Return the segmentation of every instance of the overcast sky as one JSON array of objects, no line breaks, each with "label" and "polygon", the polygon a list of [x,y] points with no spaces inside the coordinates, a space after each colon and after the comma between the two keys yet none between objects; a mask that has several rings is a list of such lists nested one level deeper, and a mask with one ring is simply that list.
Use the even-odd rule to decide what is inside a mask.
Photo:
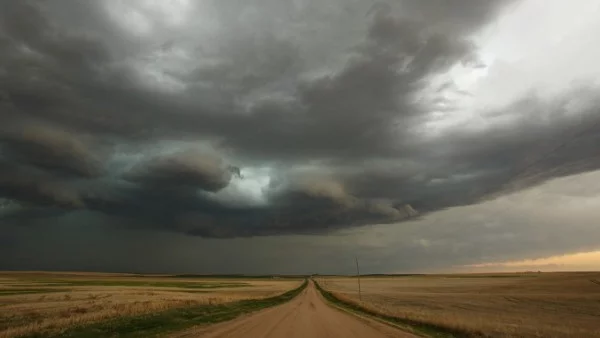
[{"label": "overcast sky", "polygon": [[[459,271],[496,268],[505,269],[543,266],[549,269],[567,269],[574,254],[600,252],[600,182],[600,35],[600,3],[595,0],[568,2],[559,0],[285,0],[115,0],[93,1],[59,0],[0,0],[0,269],[35,269],[218,273],[349,273],[356,254],[367,272]],[[600,269],[600,265],[585,261],[585,269]]]}]

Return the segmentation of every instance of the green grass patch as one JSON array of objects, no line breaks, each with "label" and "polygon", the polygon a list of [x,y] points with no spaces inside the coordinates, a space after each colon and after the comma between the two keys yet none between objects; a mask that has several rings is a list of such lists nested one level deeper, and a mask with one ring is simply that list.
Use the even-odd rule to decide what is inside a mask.
[{"label": "green grass patch", "polygon": [[166,311],[143,315],[117,318],[85,326],[75,327],[59,333],[39,333],[23,336],[29,338],[68,337],[86,338],[99,337],[153,337],[203,324],[210,324],[230,320],[241,315],[284,303],[297,296],[307,286],[307,280],[299,287],[280,295],[269,298],[256,300],[244,300],[228,304],[216,305],[206,305],[174,309]]},{"label": "green grass patch", "polygon": [[9,289],[1,289],[0,292],[0,297],[3,296],[17,295],[34,294],[46,293],[63,292],[68,292],[72,290],[68,289],[36,289],[16,288],[13,288]]},{"label": "green grass patch", "polygon": [[487,337],[484,335],[479,333],[463,331],[452,327],[447,327],[423,321],[386,315],[361,306],[357,304],[341,300],[332,293],[324,289],[315,281],[314,282],[316,287],[325,299],[334,304],[351,312],[377,318],[395,325],[412,329],[417,334],[427,337],[443,338],[482,337]]},{"label": "green grass patch", "polygon": [[173,288],[196,289],[211,289],[224,288],[247,287],[253,286],[249,283],[241,282],[174,282],[131,280],[35,280],[38,285],[51,286],[66,286],[70,287],[81,286],[103,286],[126,287],[152,287]]}]

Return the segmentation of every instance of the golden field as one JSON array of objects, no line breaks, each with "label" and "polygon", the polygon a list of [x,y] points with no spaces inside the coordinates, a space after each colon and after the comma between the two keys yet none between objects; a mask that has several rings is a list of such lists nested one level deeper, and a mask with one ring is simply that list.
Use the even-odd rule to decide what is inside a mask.
[{"label": "golden field", "polygon": [[444,328],[457,329],[469,336],[498,337],[600,337],[600,273],[593,272],[563,273],[522,273],[447,275],[431,275],[392,277],[384,276],[361,278],[362,302],[359,301],[356,278],[338,277],[317,278],[321,285],[340,299],[360,304],[364,307],[382,314],[431,324]]},{"label": "golden field", "polygon": [[33,272],[17,273],[0,273],[0,337],[13,337],[42,332],[58,332],[74,325],[85,325],[116,317],[136,315],[195,305],[220,304],[246,299],[265,298],[280,294],[299,286],[303,280],[273,279],[211,278],[182,278],[170,276],[149,276],[118,274],[80,273],[37,273]]}]

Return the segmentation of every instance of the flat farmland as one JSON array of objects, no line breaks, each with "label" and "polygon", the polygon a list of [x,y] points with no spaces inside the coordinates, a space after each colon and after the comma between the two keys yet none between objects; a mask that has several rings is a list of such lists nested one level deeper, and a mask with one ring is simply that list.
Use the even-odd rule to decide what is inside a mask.
[{"label": "flat farmland", "polygon": [[462,332],[461,336],[498,337],[600,337],[600,273],[593,272],[569,273],[524,273],[486,274],[365,277],[361,278],[362,303],[359,299],[356,278],[342,277],[315,278],[325,289],[332,292],[336,298],[356,304],[380,314],[437,326],[442,330]]},{"label": "flat farmland", "polygon": [[117,318],[132,317],[155,313],[163,313],[176,309],[196,308],[203,307],[207,308],[236,303],[243,300],[264,299],[282,294],[301,285],[303,279],[239,278],[200,278],[169,276],[130,275],[126,274],[48,273],[8,273],[0,273],[0,337],[39,336],[52,336],[74,327],[83,327]]}]

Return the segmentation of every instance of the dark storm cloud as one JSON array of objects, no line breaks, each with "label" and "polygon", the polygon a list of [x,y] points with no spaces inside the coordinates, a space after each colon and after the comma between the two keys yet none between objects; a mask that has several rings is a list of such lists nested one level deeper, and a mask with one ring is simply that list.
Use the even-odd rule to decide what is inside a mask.
[{"label": "dark storm cloud", "polygon": [[[472,47],[463,37],[428,31],[426,24],[395,16],[387,12],[376,10],[368,18],[369,24],[362,40],[348,46],[345,58],[339,71],[326,70],[327,74],[293,84],[290,90],[294,98],[293,102],[264,99],[257,102],[234,126],[243,127],[224,131],[226,144],[257,157],[279,158],[291,156],[309,158],[339,158],[350,157],[397,156],[401,149],[398,145],[413,123],[410,119],[422,113],[425,108],[416,102],[414,95],[423,85],[422,81],[433,75],[446,70],[452,65],[471,57]],[[258,59],[242,57],[244,62],[231,62],[233,68],[225,67],[218,76],[221,85],[233,88],[244,87],[249,80],[252,88],[281,83],[283,87],[290,86],[288,76],[293,75],[299,63],[310,62],[303,59],[296,60],[298,53],[286,42],[272,38],[259,42],[239,44],[239,49],[231,55],[255,55],[266,50],[273,53],[281,62],[262,57]],[[262,74],[270,78],[260,80],[252,73],[240,78],[229,79],[225,74],[247,74],[247,70],[240,70],[238,64],[245,64],[249,61],[257,66],[250,69],[255,72],[265,68]],[[269,70],[277,70],[282,61],[282,70],[269,74]],[[274,138],[280,142],[273,143]]]},{"label": "dark storm cloud", "polygon": [[354,258],[358,257],[362,273],[399,273],[453,271],[451,267],[488,262],[516,261],[525,258],[541,258],[568,253],[598,250],[597,231],[597,209],[600,205],[598,180],[600,176],[597,172],[555,180],[531,190],[483,204],[454,208],[429,215],[423,219],[396,225],[381,225],[353,229],[325,236],[288,236],[227,239],[206,239],[179,234],[127,228],[115,229],[106,221],[88,217],[80,212],[61,217],[59,221],[49,218],[37,221],[44,222],[33,231],[30,227],[4,226],[0,236],[8,245],[0,245],[0,266],[6,269],[63,269],[160,272],[229,273],[291,273],[354,274],[356,270]]},{"label": "dark storm cloud", "polygon": [[73,189],[67,184],[58,180],[51,176],[39,171],[5,162],[0,162],[0,193],[3,197],[20,201],[31,205],[54,206],[69,208],[79,208],[83,207],[83,203],[77,191]]},{"label": "dark storm cloud", "polygon": [[[204,188],[197,190],[189,185],[179,185],[182,179],[178,176],[167,176],[147,178],[142,185],[125,185],[115,191],[102,191],[96,190],[95,194],[85,193],[84,202],[88,209],[108,215],[114,216],[112,223],[135,228],[150,228],[184,233],[197,236],[221,238],[292,234],[316,234],[349,227],[377,223],[389,223],[401,221],[416,215],[410,206],[402,205],[393,205],[389,202],[364,199],[348,194],[340,184],[328,179],[311,177],[287,178],[281,183],[269,189],[266,205],[250,206],[236,205],[216,198],[212,191],[217,185],[207,185],[214,182],[207,179],[205,172],[197,176],[189,176],[192,180],[187,183],[201,184]],[[213,178],[231,175],[231,173],[218,172]]]},{"label": "dark storm cloud", "polygon": [[144,185],[183,188],[190,187],[212,192],[216,192],[226,187],[231,179],[232,175],[236,173],[239,175],[239,168],[224,164],[223,160],[213,155],[199,153],[190,151],[187,151],[152,159],[147,163],[141,163],[139,167],[134,167],[125,177],[130,181]]},{"label": "dark storm cloud", "polygon": [[0,146],[6,159],[21,163],[25,163],[42,168],[46,170],[76,177],[93,177],[101,174],[101,166],[94,153],[80,140],[75,136],[63,131],[40,125],[23,123],[11,124],[7,123],[0,130]]},{"label": "dark storm cloud", "polygon": [[[422,95],[431,80],[458,64],[476,69],[481,64],[470,36],[515,1],[408,1],[392,2],[348,1],[196,1],[185,12],[195,19],[171,23],[169,10],[151,9],[138,2],[0,1],[0,114],[2,150],[0,160],[7,165],[0,189],[2,196],[30,206],[18,214],[25,218],[28,209],[38,218],[75,207],[85,209],[85,215],[119,225],[160,229],[207,237],[225,237],[317,233],[370,224],[399,222],[415,215],[411,205],[422,212],[475,203],[485,197],[541,183],[546,179],[597,169],[600,164],[590,156],[598,150],[598,106],[595,102],[574,118],[565,102],[586,93],[567,93],[564,105],[529,99],[499,110],[489,119],[500,122],[478,131],[450,130],[437,137],[424,137],[420,132],[431,111],[451,102],[440,93],[453,88],[452,81],[444,80],[429,98]],[[258,167],[274,167],[270,184],[259,201],[243,196],[244,173]],[[179,142],[215,148],[211,156],[169,145]],[[297,176],[294,168],[308,165],[317,168],[314,173]],[[552,154],[530,163],[531,159],[548,151]],[[120,148],[137,149],[125,154]]]}]

